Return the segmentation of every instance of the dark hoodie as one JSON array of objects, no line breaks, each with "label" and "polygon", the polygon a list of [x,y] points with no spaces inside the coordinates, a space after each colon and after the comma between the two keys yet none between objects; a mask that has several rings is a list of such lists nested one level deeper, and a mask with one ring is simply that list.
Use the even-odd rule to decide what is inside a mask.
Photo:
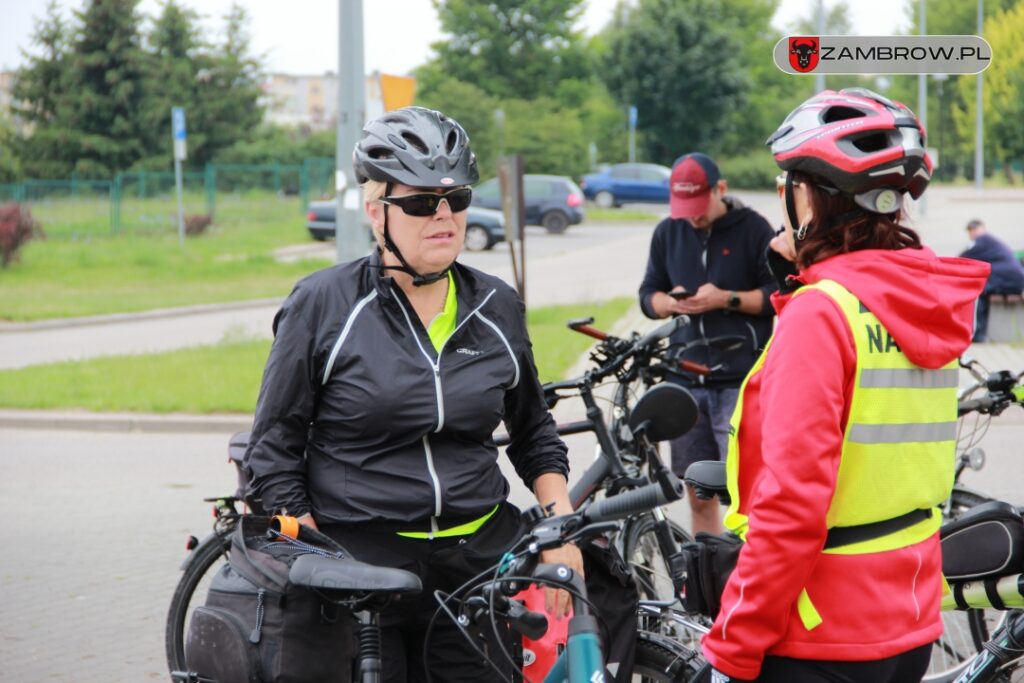
[{"label": "dark hoodie", "polygon": [[[857,370],[857,354],[849,323],[834,300],[815,289],[797,297],[773,296],[780,318],[762,370],[752,375],[745,386],[738,435],[740,459],[738,477],[740,513],[750,516],[746,544],[723,595],[721,613],[702,644],[705,655],[716,668],[736,678],[755,679],[766,654],[804,659],[847,661],[887,658],[933,641],[942,633],[939,605],[942,596],[941,557],[937,533],[918,544],[879,553],[855,554],[822,554],[827,530],[825,520],[834,495]],[[924,248],[894,251],[868,250],[832,257],[803,270],[799,279],[808,284],[827,279],[840,283],[877,316],[909,359],[920,367],[938,369],[961,355],[970,345],[974,304],[988,277],[988,264],[961,258],[941,258]],[[797,605],[800,592],[805,589],[823,621],[811,631],[804,627]]]},{"label": "dark hoodie", "polygon": [[[774,317],[769,297],[778,288],[767,266],[766,252],[773,235],[771,227],[763,217],[734,198],[725,197],[729,210],[708,229],[698,230],[687,220],[666,218],[655,228],[646,273],[639,289],[640,307],[647,317],[656,318],[649,299],[656,292],[666,292],[679,285],[694,292],[703,284],[710,283],[725,291],[746,291],[761,289],[764,293],[764,307],[759,315],[750,315],[724,310],[716,310],[692,317],[692,324],[681,328],[670,339],[674,343],[727,335],[739,335],[747,341],[741,348],[724,353],[701,347],[692,348],[685,356],[689,360],[720,367],[706,382],[710,386],[738,387],[770,336]],[[687,384],[690,380],[680,379],[680,383]]]}]

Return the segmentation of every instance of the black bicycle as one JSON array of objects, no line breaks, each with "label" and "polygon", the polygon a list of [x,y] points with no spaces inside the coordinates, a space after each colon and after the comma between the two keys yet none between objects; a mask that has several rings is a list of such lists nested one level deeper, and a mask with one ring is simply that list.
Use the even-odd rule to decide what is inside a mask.
[{"label": "black bicycle", "polygon": [[[529,531],[493,570],[449,595],[436,595],[441,606],[434,618],[446,615],[462,627],[474,625],[479,632],[499,633],[499,624],[504,624],[534,640],[544,629],[543,616],[528,612],[513,597],[531,584],[551,586],[568,591],[572,597],[573,615],[565,648],[549,670],[544,672],[546,683],[604,681],[604,662],[598,638],[598,624],[581,577],[565,566],[539,564],[540,554],[545,550],[573,542],[583,544],[617,535],[622,525],[680,498],[683,492],[682,483],[668,472],[658,481],[596,501],[587,501],[577,513],[552,518],[537,506],[524,514]],[[674,438],[683,431],[677,417],[680,408],[693,400],[686,391],[674,385],[660,385],[645,393],[634,406],[628,428],[639,449],[645,450],[658,441]],[[697,652],[662,634],[640,631],[637,635],[636,656],[632,673],[641,680],[689,682],[703,664]],[[482,653],[498,669],[494,653]],[[513,666],[517,664],[508,651],[504,655]]]}]

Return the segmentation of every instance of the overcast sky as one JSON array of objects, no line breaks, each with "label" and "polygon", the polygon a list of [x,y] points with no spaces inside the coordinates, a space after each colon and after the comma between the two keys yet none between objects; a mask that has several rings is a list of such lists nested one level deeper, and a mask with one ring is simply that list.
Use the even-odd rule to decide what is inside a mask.
[{"label": "overcast sky", "polygon": [[[246,0],[242,3],[248,10],[251,18],[250,29],[254,49],[264,55],[268,71],[301,74],[315,74],[337,69],[338,0]],[[442,39],[439,23],[430,0],[364,0],[365,64],[367,72],[378,70],[386,73],[405,74],[428,59],[431,43]],[[46,0],[0,0],[0,70],[15,69],[23,63],[21,49],[32,50],[31,39],[35,19],[45,15]],[[906,23],[902,9],[903,3],[896,0],[853,0],[850,11],[855,34],[883,35],[892,33]],[[599,31],[611,16],[616,0],[585,0],[586,10],[579,25],[588,35]],[[210,30],[220,30],[223,16],[231,5],[231,0],[183,0],[182,4],[196,9]],[[773,23],[780,27],[790,26],[796,19],[810,14],[817,0],[782,0],[779,11]],[[140,9],[144,15],[155,16],[163,5],[159,0],[141,0]],[[72,9],[84,7],[85,0],[57,0],[66,18],[70,17]],[[826,8],[836,0],[824,0]]]}]

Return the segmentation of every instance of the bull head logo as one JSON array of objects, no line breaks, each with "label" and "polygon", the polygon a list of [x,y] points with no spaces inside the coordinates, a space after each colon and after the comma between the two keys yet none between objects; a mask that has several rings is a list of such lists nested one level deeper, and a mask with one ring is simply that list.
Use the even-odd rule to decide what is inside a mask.
[{"label": "bull head logo", "polygon": [[819,62],[819,37],[789,37],[789,62],[792,68],[801,73],[806,73],[814,70]]}]

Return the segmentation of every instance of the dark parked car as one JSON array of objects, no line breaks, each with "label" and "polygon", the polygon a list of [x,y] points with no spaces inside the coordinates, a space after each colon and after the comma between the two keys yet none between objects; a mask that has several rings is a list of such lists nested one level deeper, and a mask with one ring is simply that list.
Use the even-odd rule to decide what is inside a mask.
[{"label": "dark parked car", "polygon": [[[472,206],[468,209],[466,233],[464,247],[471,251],[489,250],[498,242],[504,241],[505,237],[503,215],[499,212]],[[310,202],[307,214],[307,228],[313,238],[319,241],[335,238],[335,220],[336,202],[332,200]]]},{"label": "dark parked car", "polygon": [[[524,174],[523,182],[525,214],[524,222],[529,225],[540,225],[546,228],[549,233],[562,233],[570,226],[582,222],[586,216],[583,207],[583,193],[571,178],[560,176]],[[473,205],[498,210],[502,209],[500,189],[497,177],[474,187]]]},{"label": "dark parked car", "polygon": [[672,169],[661,165],[642,163],[624,163],[611,166],[601,172],[584,176],[581,183],[585,196],[604,209],[631,202],[666,203],[669,199],[669,181]]}]

